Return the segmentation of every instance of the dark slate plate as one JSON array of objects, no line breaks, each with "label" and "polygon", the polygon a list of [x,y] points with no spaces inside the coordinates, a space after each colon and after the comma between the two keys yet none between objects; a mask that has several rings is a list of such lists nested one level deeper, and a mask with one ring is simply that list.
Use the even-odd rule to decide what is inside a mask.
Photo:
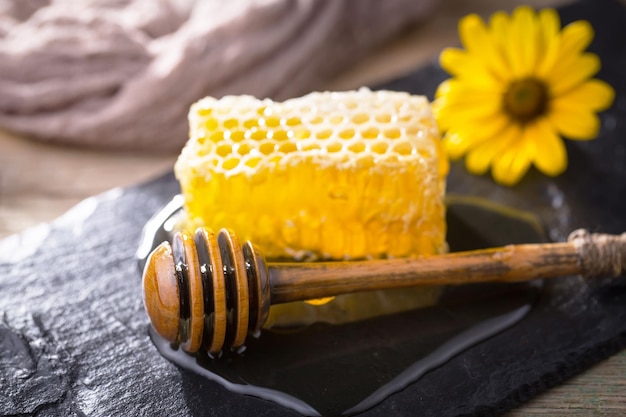
[{"label": "dark slate plate", "polygon": [[[172,415],[188,416],[257,415],[295,415],[276,404],[230,393],[217,384],[180,369],[163,359],[149,340],[134,255],[143,224],[179,190],[171,174],[144,185],[126,190],[115,190],[85,201],[56,221],[0,241],[0,415],[33,414],[49,416]],[[446,416],[499,414],[626,347],[626,281],[604,280],[587,284],[572,276],[549,285],[537,305],[523,322],[468,350],[362,415],[371,416],[403,415]],[[558,179],[547,179],[534,171],[515,189],[498,187],[489,178],[468,176],[460,164],[453,165],[449,181],[449,191],[476,195],[538,214],[554,239],[562,239],[574,228],[585,227],[597,232],[620,233],[626,229],[626,77],[626,8],[618,3],[597,1],[572,5],[560,10],[564,22],[582,18],[590,20],[598,32],[591,49],[600,55],[604,65],[600,77],[612,83],[618,93],[614,106],[602,115],[603,131],[597,141],[567,143],[571,167]],[[431,95],[437,83],[446,77],[436,66],[429,66],[383,87]]]}]

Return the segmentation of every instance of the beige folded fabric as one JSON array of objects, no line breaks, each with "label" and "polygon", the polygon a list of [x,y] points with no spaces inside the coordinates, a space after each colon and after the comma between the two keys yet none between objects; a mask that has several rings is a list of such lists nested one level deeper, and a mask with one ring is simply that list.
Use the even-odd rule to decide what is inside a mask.
[{"label": "beige folded fabric", "polygon": [[435,0],[85,0],[0,0],[0,127],[44,140],[74,144],[129,149],[178,150],[187,138],[187,112],[191,103],[206,95],[249,94],[262,98],[286,99],[320,88],[328,77],[357,60],[373,48],[408,25],[424,19],[431,13]]}]

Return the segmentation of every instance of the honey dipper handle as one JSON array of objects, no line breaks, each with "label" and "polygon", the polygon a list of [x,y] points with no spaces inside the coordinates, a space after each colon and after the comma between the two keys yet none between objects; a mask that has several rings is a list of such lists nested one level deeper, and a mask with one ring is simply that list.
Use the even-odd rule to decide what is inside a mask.
[{"label": "honey dipper handle", "polygon": [[497,248],[413,258],[354,262],[294,263],[270,264],[271,304],[319,298],[354,292],[425,285],[444,285],[486,282],[512,282],[579,274],[585,277],[609,277],[624,274],[626,267],[626,233],[618,235],[591,234],[583,230],[577,230],[571,234],[568,242],[560,243],[512,245]]}]

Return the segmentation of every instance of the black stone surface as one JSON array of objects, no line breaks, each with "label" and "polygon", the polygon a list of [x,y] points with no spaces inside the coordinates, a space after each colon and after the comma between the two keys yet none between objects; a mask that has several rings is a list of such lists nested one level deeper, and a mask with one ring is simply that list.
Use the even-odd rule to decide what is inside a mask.
[{"label": "black stone surface", "polygon": [[[0,241],[0,415],[80,416],[143,415],[213,416],[296,415],[264,400],[232,394],[220,386],[170,364],[159,355],[147,336],[148,321],[142,307],[140,283],[134,257],[143,224],[179,190],[171,173],[148,184],[124,190],[114,190],[85,201],[56,221]],[[369,416],[408,415],[432,416],[497,415],[626,347],[626,281],[608,279],[587,284],[572,276],[549,285],[538,305],[522,323],[470,349],[362,415]],[[487,177],[468,176],[460,163],[453,166],[449,181],[450,192],[476,195],[538,214],[554,239],[562,239],[574,228],[585,227],[597,232],[620,233],[626,231],[626,9],[617,2],[595,2],[570,5],[560,10],[564,22],[582,18],[591,20],[597,34],[591,49],[601,56],[603,67],[600,77],[610,82],[618,93],[613,107],[602,115],[603,129],[597,141],[568,143],[570,166],[565,175],[551,180],[533,171],[519,185],[511,189],[497,186]],[[429,95],[445,76],[434,64],[384,86]]]}]

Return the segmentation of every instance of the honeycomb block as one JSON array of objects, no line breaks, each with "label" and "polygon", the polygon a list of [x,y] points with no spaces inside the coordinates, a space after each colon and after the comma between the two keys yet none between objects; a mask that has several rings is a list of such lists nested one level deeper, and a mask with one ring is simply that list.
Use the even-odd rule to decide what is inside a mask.
[{"label": "honeycomb block", "polygon": [[225,226],[258,246],[268,258],[311,259],[349,259],[391,257],[437,253],[445,250],[445,211],[443,199],[448,159],[442,156],[439,136],[427,98],[406,93],[363,89],[357,91],[314,93],[280,103],[246,96],[229,96],[221,99],[205,98],[194,104],[189,113],[190,137],[174,168],[183,192],[189,228],[204,225],[217,230]]}]

